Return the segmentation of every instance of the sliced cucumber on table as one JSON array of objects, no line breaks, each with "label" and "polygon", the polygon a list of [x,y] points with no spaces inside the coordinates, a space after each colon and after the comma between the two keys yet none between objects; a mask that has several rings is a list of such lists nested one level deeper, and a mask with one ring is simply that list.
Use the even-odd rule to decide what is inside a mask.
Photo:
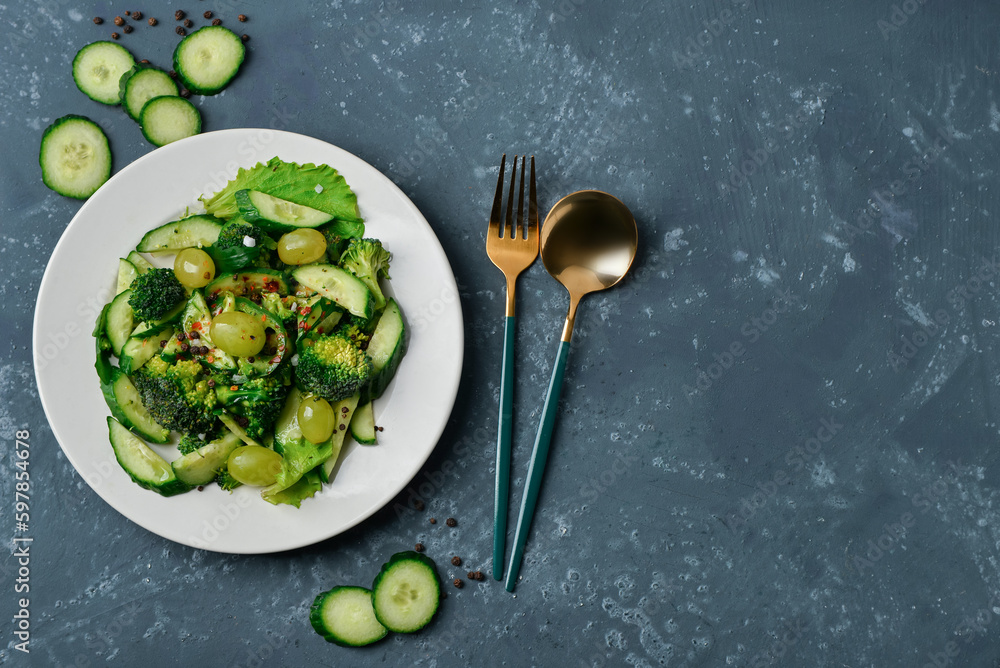
[{"label": "sliced cucumber on table", "polygon": [[150,99],[142,108],[139,120],[144,137],[153,144],[159,147],[181,139],[196,135],[201,131],[201,115],[197,108],[185,98],[171,95],[164,95]]},{"label": "sliced cucumber on table", "polygon": [[215,243],[223,227],[222,222],[213,216],[203,215],[193,215],[174,221],[169,222],[146,233],[140,241],[137,247],[137,251],[154,253],[165,252],[172,252],[188,248],[201,248]]},{"label": "sliced cucumber on table", "polygon": [[354,315],[367,319],[373,317],[375,300],[368,287],[359,279],[349,272],[337,266],[324,264],[313,264],[300,267],[292,272],[293,279],[334,302]]},{"label": "sliced cucumber on table", "polygon": [[177,72],[182,83],[193,93],[204,95],[212,95],[221,91],[237,74],[245,56],[245,47],[240,37],[230,30],[222,26],[205,26],[185,37],[176,47],[173,56],[173,69]]},{"label": "sliced cucumber on table", "polygon": [[329,642],[348,647],[356,647],[368,645],[378,641],[385,637],[389,631],[376,618],[372,603],[372,592],[365,588],[353,586],[339,586],[318,595],[311,606],[310,615],[310,622],[314,629]]},{"label": "sliced cucumber on table", "polygon": [[119,83],[123,75],[136,65],[134,57],[121,45],[107,41],[99,41],[84,46],[75,56],[72,69],[74,81],[81,91],[95,101],[109,105],[116,105],[120,104]]},{"label": "sliced cucumber on table", "polygon": [[108,180],[111,173],[112,159],[107,137],[98,125],[86,117],[75,115],[66,115],[54,121],[45,131],[42,137],[39,156],[39,160],[44,184],[59,194],[78,199],[86,199]]},{"label": "sliced cucumber on table", "polygon": [[394,554],[377,575],[372,586],[372,602],[376,618],[384,626],[391,631],[403,633],[412,633],[426,626],[434,616],[438,608],[440,599],[440,581],[433,560],[413,550]]},{"label": "sliced cucumber on table", "polygon": [[165,72],[155,67],[137,64],[123,75],[119,83],[119,97],[123,108],[133,120],[139,121],[141,112],[145,104],[153,98],[163,96],[179,96],[180,92],[179,88],[172,78]]},{"label": "sliced cucumber on table", "polygon": [[252,223],[269,232],[285,232],[303,228],[317,228],[333,220],[333,216],[325,212],[255,190],[240,190],[235,193],[235,199],[241,215],[246,222]]},{"label": "sliced cucumber on table", "polygon": [[156,453],[143,441],[112,417],[108,417],[109,437],[116,459],[133,481],[143,488],[152,490],[164,496],[172,496],[190,490],[190,486],[178,480],[170,464]]}]

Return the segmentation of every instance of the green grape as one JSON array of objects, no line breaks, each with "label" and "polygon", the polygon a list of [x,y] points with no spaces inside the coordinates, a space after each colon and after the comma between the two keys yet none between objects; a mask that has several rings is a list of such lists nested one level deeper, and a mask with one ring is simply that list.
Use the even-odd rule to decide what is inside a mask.
[{"label": "green grape", "polygon": [[176,256],[174,264],[174,273],[179,282],[187,288],[197,288],[204,287],[214,278],[216,269],[213,261],[206,251],[196,248],[187,248],[180,251]]},{"label": "green grape", "polygon": [[283,458],[277,452],[261,446],[250,445],[239,447],[231,453],[227,463],[229,474],[238,481],[249,486],[267,486],[274,483],[278,474],[281,470]]},{"label": "green grape", "polygon": [[304,437],[311,442],[317,444],[329,440],[336,426],[336,416],[334,410],[326,400],[317,396],[308,396],[301,401],[298,410],[298,423]]},{"label": "green grape", "polygon": [[226,353],[239,357],[250,357],[259,353],[264,347],[266,340],[266,332],[262,322],[254,316],[238,311],[228,311],[221,313],[212,320],[209,335],[213,343]]},{"label": "green grape", "polygon": [[327,245],[325,237],[318,230],[303,228],[285,234],[278,240],[278,255],[282,262],[291,265],[302,265],[315,262],[323,257],[326,252]]}]

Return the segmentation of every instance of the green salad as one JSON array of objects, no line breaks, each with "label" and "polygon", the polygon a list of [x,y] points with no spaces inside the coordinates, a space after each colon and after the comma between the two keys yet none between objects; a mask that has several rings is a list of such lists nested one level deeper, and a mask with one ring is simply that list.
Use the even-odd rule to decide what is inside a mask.
[{"label": "green salad", "polygon": [[[95,330],[99,384],[112,414],[107,418],[111,445],[119,463],[136,484],[168,497],[214,483],[227,490],[243,485],[259,487],[266,502],[297,506],[330,482],[347,435],[364,445],[376,445],[377,435],[372,404],[386,390],[406,350],[406,331],[400,305],[385,293],[391,255],[378,239],[366,238],[355,195],[340,173],[328,166],[285,162],[277,158],[243,170],[219,192],[201,198],[205,211],[152,228],[117,266],[117,295],[102,309]],[[172,259],[172,268],[156,268],[144,254]]]}]

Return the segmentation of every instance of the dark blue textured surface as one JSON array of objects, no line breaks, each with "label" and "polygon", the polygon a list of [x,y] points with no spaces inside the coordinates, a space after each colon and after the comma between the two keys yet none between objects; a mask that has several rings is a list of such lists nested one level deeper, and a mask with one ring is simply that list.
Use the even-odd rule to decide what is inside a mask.
[{"label": "dark blue textured surface", "polygon": [[[51,0],[0,5],[0,56],[5,78],[0,124],[0,332],[0,499],[14,505],[14,431],[30,428],[32,449],[31,654],[13,649],[18,556],[0,557],[0,665],[344,665],[925,666],[996,666],[1000,656],[1000,498],[997,455],[1000,362],[996,167],[1000,137],[1000,10],[989,0],[813,3],[788,0],[643,3],[527,2],[500,7],[474,2],[327,3],[199,2],[136,5]],[[385,510],[340,537],[289,554],[228,557],[172,544],[124,520],[97,497],[63,457],[49,430],[34,388],[30,348],[33,305],[48,255],[79,205],[45,189],[35,159],[42,130],[67,112],[89,115],[107,128],[118,169],[152,149],[122,111],[89,101],[74,87],[69,66],[78,47],[111,34],[113,14],[129,8],[161,19],[156,29],[142,24],[121,40],[138,56],[169,66],[176,8],[185,9],[202,26],[205,8],[252,36],[244,71],[222,95],[196,101],[207,129],[272,126],[318,137],[359,155],[392,178],[427,216],[449,256],[459,282],[468,344],[459,399],[446,435],[411,487],[428,505],[422,513]],[[632,208],[640,225],[640,252],[630,280],[581,304],[552,451],[516,598],[491,579],[449,591],[435,625],[414,637],[396,635],[365,651],[329,646],[308,627],[308,608],[314,594],[337,584],[367,584],[388,555],[422,541],[447,579],[490,568],[494,450],[503,318],[503,278],[486,258],[483,235],[502,152],[535,154],[543,210],[574,189],[609,190]],[[566,306],[565,291],[537,264],[520,279],[512,499],[518,498]],[[4,536],[15,536],[13,512],[0,519]]]}]

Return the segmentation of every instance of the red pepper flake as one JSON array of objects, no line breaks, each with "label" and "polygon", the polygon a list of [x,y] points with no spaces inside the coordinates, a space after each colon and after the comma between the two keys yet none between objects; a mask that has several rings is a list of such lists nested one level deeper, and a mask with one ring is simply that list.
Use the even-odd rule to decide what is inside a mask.
[{"label": "red pepper flake", "polygon": [[308,306],[305,306],[300,309],[300,313],[304,315],[308,315],[312,312],[312,307]]},{"label": "red pepper flake", "polygon": [[202,325],[200,321],[196,321],[191,325],[193,330],[200,330],[202,329]]},{"label": "red pepper flake", "polygon": [[236,385],[232,385],[230,388],[231,391],[236,391],[238,390],[238,386]]},{"label": "red pepper flake", "polygon": [[206,361],[209,363],[213,363],[214,361],[214,356],[212,355],[210,355],[206,357]]},{"label": "red pepper flake", "polygon": [[304,330],[302,331],[307,331],[311,328],[310,327],[309,323],[307,323],[303,322],[302,324],[301,322],[301,328]]}]

